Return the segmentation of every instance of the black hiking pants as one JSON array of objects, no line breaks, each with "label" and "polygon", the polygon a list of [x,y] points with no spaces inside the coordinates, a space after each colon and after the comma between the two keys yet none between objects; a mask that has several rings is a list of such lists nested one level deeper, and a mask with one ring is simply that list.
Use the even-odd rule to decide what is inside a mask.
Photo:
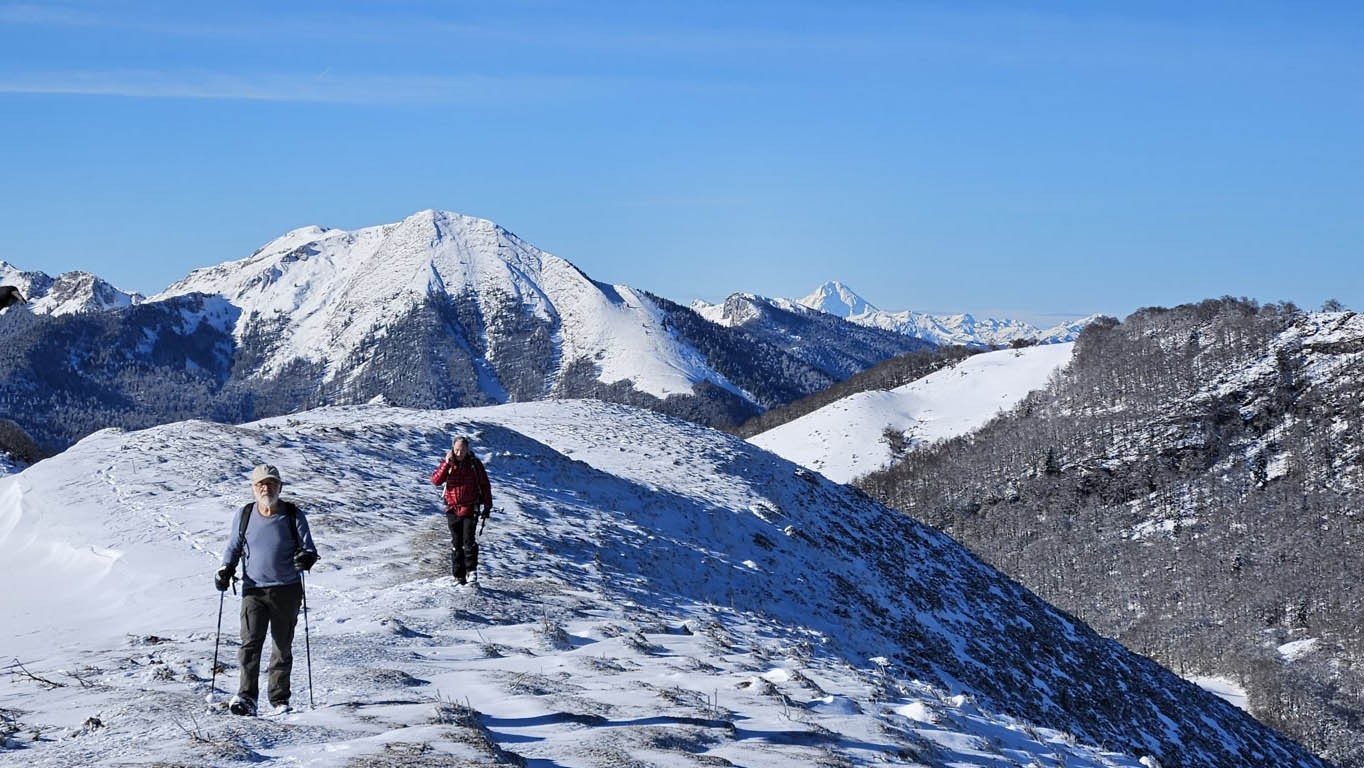
[{"label": "black hiking pants", "polygon": [[254,703],[258,700],[261,656],[267,631],[272,641],[271,659],[268,671],[268,700],[273,705],[288,703],[291,695],[290,676],[292,665],[292,642],[303,595],[303,586],[301,582],[287,585],[248,588],[243,590],[241,613],[241,646],[239,652],[240,678],[238,696]]},{"label": "black hiking pants", "polygon": [[475,571],[478,558],[477,531],[478,515],[473,512],[461,518],[452,512],[447,512],[446,517],[451,536],[451,553],[452,575],[457,579],[463,579]]}]

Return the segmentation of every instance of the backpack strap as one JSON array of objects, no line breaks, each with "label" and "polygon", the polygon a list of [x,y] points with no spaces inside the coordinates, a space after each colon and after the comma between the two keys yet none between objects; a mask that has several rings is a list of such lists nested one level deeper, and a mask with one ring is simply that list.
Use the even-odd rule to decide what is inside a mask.
[{"label": "backpack strap", "polygon": [[298,532],[297,525],[297,507],[290,502],[280,501],[289,522],[289,526],[295,546],[295,553],[302,548],[301,539]]},{"label": "backpack strap", "polygon": [[[239,534],[239,543],[243,559],[245,556],[245,534],[253,512],[254,501],[243,506],[240,517]],[[301,540],[297,528],[296,512],[297,508],[291,503],[282,501],[281,505],[289,521],[289,527],[297,550],[301,548]]]},{"label": "backpack strap", "polygon": [[239,536],[239,545],[243,558],[245,555],[245,535],[250,519],[254,502],[245,504],[240,512]]}]

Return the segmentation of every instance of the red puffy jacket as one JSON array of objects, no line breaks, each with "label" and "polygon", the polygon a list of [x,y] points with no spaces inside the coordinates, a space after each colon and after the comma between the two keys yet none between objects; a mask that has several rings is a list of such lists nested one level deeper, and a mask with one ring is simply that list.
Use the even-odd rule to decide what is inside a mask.
[{"label": "red puffy jacket", "polygon": [[445,484],[444,497],[448,513],[453,513],[461,518],[475,513],[480,506],[491,510],[492,502],[490,483],[484,466],[480,460],[472,454],[468,454],[463,462],[443,460],[431,477],[431,484],[436,485]]}]

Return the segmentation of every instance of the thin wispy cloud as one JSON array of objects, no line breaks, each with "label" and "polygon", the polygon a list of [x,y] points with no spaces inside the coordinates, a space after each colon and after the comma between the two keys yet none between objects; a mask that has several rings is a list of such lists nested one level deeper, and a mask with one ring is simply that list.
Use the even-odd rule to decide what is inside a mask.
[{"label": "thin wispy cloud", "polygon": [[0,94],[76,95],[138,98],[393,105],[509,103],[555,101],[586,97],[621,87],[624,81],[603,78],[513,77],[470,75],[441,77],[385,76],[318,74],[267,74],[247,75],[204,72],[192,73],[129,70],[104,72],[58,72],[0,75]]},{"label": "thin wispy cloud", "polygon": [[157,9],[157,13],[138,13],[135,8],[116,15],[103,12],[103,8],[87,9],[27,3],[0,4],[0,24],[37,26],[54,28],[69,27],[97,28],[149,35],[153,38],[212,40],[228,43],[257,43],[275,40],[307,40],[401,42],[430,34],[437,26],[443,34],[457,33],[486,36],[487,31],[474,26],[449,23],[442,19],[370,17],[333,13],[325,15],[287,15],[289,8],[272,9],[268,15],[253,16],[250,12],[236,13],[232,7],[220,8],[218,16],[208,17],[191,12],[181,15],[159,15],[167,9]]},{"label": "thin wispy cloud", "polygon": [[342,9],[324,14],[280,8],[264,15],[222,6],[210,16],[195,12],[169,13],[134,7],[114,16],[98,5],[84,7],[30,3],[0,4],[0,24],[93,27],[149,35],[153,46],[158,39],[215,41],[226,44],[263,44],[271,41],[348,43],[419,50],[492,48],[513,56],[517,50],[571,52],[706,60],[718,56],[774,57],[811,56],[832,57],[831,61],[912,61],[981,66],[1111,66],[1186,69],[1196,64],[1259,72],[1325,58],[1328,66],[1358,66],[1346,38],[1334,41],[1315,40],[1306,48],[1288,32],[1247,53],[1244,37],[1259,30],[1229,22],[1211,28],[1206,21],[1145,18],[1139,13],[1104,15],[1060,14],[1037,9],[880,5],[843,8],[832,25],[823,4],[790,3],[782,16],[735,18],[726,26],[639,15],[603,15],[588,22],[579,14],[547,12],[534,19],[493,8],[473,13],[460,8],[364,15]]},{"label": "thin wispy cloud", "polygon": [[92,26],[100,23],[100,17],[85,11],[49,5],[16,3],[14,4],[0,4],[0,24],[62,26]]},{"label": "thin wispy cloud", "polygon": [[97,27],[149,35],[153,38],[215,40],[224,43],[262,43],[273,40],[347,41],[380,45],[500,45],[581,52],[697,56],[737,53],[752,55],[777,55],[849,52],[886,54],[895,52],[895,42],[878,33],[809,31],[764,24],[748,24],[732,29],[698,26],[660,30],[656,21],[613,18],[591,23],[550,16],[527,23],[526,18],[468,17],[452,12],[417,15],[364,16],[342,12],[323,15],[292,14],[285,7],[264,17],[235,13],[230,6],[213,18],[192,15],[139,15],[136,11],[113,16],[92,10],[26,4],[0,5],[0,23],[52,26]]},{"label": "thin wispy cloud", "polygon": [[588,51],[669,55],[702,56],[731,53],[748,55],[855,52],[868,53],[894,53],[896,42],[881,35],[852,32],[807,31],[749,26],[733,29],[696,28],[660,30],[650,25],[624,23],[588,25],[568,22],[557,23],[552,21],[537,25],[486,25],[477,28],[436,22],[425,28],[430,34],[467,34],[484,40],[519,46],[531,46]]}]

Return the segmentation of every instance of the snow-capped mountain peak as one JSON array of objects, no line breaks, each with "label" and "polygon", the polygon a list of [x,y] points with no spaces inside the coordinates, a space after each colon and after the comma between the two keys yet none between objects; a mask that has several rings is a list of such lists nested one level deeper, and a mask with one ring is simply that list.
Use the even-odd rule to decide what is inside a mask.
[{"label": "snow-capped mountain peak", "polygon": [[[266,333],[272,342],[263,350],[260,376],[277,378],[299,361],[321,370],[323,380],[352,380],[365,375],[388,375],[373,370],[375,344],[399,334],[425,335],[428,342],[465,349],[472,359],[470,374],[490,401],[544,397],[586,363],[604,384],[625,380],[655,397],[690,393],[696,384],[706,380],[734,389],[664,326],[659,308],[641,293],[625,286],[596,283],[568,261],[534,247],[487,219],[428,208],[395,223],[353,230],[302,227],[275,239],[244,259],[198,270],[168,288],[158,298],[196,292],[222,295],[242,310],[234,335],[241,343]],[[533,374],[524,365],[540,366]]]},{"label": "snow-capped mountain peak", "polygon": [[1098,316],[1093,316],[1044,330],[1019,320],[990,318],[979,319],[968,313],[927,313],[908,310],[894,312],[881,310],[867,302],[840,282],[830,280],[796,303],[849,320],[860,325],[893,331],[941,345],[945,344],[978,347],[995,347],[1008,346],[1017,341],[1034,341],[1042,343],[1056,343],[1073,341],[1086,324]]},{"label": "snow-capped mountain peak", "polygon": [[798,304],[846,319],[866,313],[878,311],[876,307],[872,305],[841,282],[837,281],[829,281],[821,285],[805,297],[795,300]]}]

